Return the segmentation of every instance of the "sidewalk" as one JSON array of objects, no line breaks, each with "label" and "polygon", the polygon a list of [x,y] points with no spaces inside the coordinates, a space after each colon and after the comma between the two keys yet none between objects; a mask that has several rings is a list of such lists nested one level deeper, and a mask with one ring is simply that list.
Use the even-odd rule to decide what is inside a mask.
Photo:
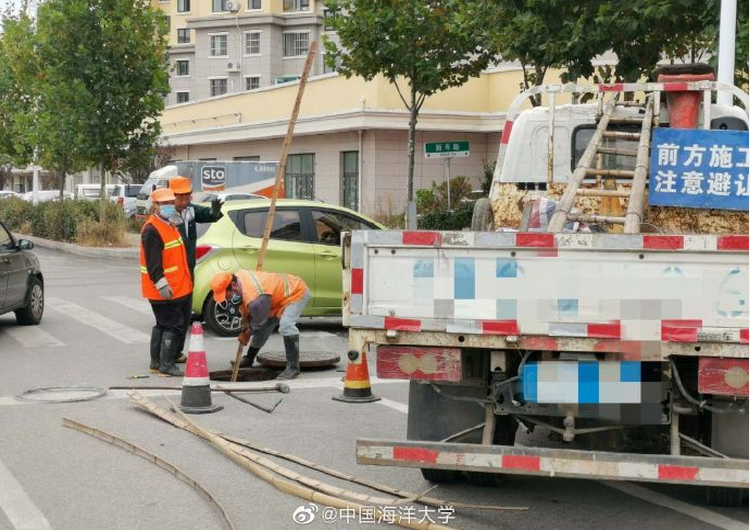
[{"label": "sidewalk", "polygon": [[126,235],[128,247],[87,247],[74,244],[50,240],[34,236],[22,234],[14,234],[14,237],[26,239],[32,242],[36,246],[88,257],[93,257],[123,259],[139,259],[139,244],[140,238],[139,234],[127,232]]}]

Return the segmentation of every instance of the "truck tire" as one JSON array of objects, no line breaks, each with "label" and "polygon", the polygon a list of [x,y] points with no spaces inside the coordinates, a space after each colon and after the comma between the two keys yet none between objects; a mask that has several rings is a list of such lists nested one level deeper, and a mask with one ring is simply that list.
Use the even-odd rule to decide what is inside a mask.
[{"label": "truck tire", "polygon": [[471,231],[490,232],[494,231],[494,216],[490,200],[486,197],[482,197],[475,202],[473,212],[471,226]]},{"label": "truck tire", "polygon": [[714,506],[725,507],[739,507],[748,502],[747,490],[739,488],[733,488],[709,486],[705,488],[707,504]]},{"label": "truck tire", "polygon": [[[493,442],[496,445],[514,445],[518,424],[511,416],[499,416],[496,421],[496,427]],[[497,486],[503,474],[483,472],[467,472],[467,478],[470,484],[481,487],[492,487]]]}]

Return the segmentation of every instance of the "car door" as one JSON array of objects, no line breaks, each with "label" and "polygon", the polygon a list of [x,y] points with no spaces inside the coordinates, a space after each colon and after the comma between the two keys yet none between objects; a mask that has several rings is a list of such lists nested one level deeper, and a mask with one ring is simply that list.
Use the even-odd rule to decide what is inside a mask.
[{"label": "car door", "polygon": [[[300,277],[307,283],[313,297],[315,296],[315,277],[314,256],[312,246],[303,236],[304,232],[298,208],[278,208],[275,213],[273,226],[262,270],[292,274]],[[238,213],[236,225],[237,229],[233,232],[232,247],[239,268],[254,270],[256,265],[262,242],[262,237],[268,212],[268,207],[242,210]]]},{"label": "car door", "polygon": [[350,214],[331,209],[313,208],[310,212],[312,217],[313,235],[314,241],[313,248],[315,260],[315,274],[316,296],[314,304],[316,308],[336,309],[341,307],[342,299],[341,233],[349,231],[375,228],[368,223]]},{"label": "car door", "polygon": [[[5,280],[5,286],[4,307],[14,307],[20,305],[24,300],[28,285],[28,268],[24,254],[17,248],[13,239],[4,226],[0,225],[0,269],[4,270]],[[0,278],[0,285],[4,281]]]}]

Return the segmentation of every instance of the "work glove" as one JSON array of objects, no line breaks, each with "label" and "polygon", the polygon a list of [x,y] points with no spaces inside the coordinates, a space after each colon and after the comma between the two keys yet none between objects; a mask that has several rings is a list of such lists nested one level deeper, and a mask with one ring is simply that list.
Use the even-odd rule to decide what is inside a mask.
[{"label": "work glove", "polygon": [[171,300],[173,297],[173,292],[166,278],[162,277],[155,285],[163,299],[167,300]]},{"label": "work glove", "polygon": [[221,212],[221,208],[223,204],[223,201],[218,198],[212,201],[211,202],[211,212],[213,216],[218,216]]}]

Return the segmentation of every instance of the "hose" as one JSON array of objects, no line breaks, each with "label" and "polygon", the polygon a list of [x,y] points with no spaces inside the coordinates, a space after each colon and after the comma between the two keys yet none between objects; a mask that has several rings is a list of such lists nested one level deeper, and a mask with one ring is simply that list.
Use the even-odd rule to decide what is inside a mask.
[{"label": "hose", "polygon": [[714,413],[743,412],[747,400],[743,400],[737,407],[732,404],[724,408],[708,405],[706,400],[699,401],[699,400],[689,395],[684,386],[675,363],[673,359],[670,359],[670,364],[674,378],[674,379],[681,394],[687,401],[696,406],[701,410],[704,409]]}]

